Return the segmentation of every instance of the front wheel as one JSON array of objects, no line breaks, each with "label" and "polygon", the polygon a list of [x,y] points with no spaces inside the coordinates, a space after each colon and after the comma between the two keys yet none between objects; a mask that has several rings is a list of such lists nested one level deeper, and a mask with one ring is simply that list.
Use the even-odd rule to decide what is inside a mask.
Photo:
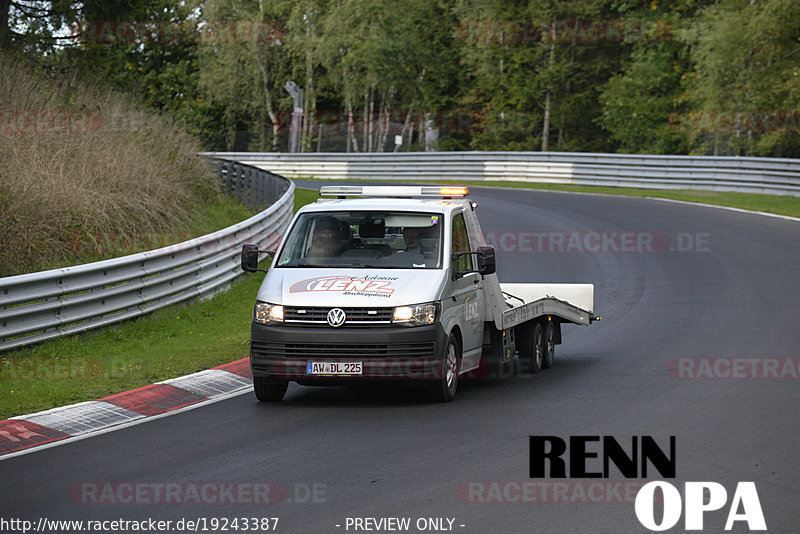
[{"label": "front wheel", "polygon": [[455,396],[458,384],[460,363],[460,352],[455,337],[451,334],[448,339],[447,346],[440,367],[440,379],[429,386],[429,395],[432,400],[438,402],[447,402],[452,401]]},{"label": "front wheel", "polygon": [[262,377],[254,377],[253,380],[254,393],[258,400],[262,402],[277,402],[282,400],[288,388],[288,381],[280,381],[272,380]]}]

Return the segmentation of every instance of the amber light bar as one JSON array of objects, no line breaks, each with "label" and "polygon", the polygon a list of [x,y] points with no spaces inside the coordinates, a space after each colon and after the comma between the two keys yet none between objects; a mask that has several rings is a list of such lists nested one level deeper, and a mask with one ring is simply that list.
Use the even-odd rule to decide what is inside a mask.
[{"label": "amber light bar", "polygon": [[434,197],[438,198],[453,197],[463,197],[469,194],[468,188],[460,186],[324,186],[320,188],[320,196],[329,196],[346,197],[350,196],[373,197]]}]

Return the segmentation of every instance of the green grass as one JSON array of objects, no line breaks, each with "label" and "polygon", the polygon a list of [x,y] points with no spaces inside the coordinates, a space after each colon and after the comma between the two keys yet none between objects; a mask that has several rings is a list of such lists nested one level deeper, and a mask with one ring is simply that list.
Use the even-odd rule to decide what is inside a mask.
[{"label": "green grass", "polygon": [[[94,399],[234,361],[248,356],[251,315],[256,293],[264,274],[254,273],[239,279],[230,290],[205,301],[171,306],[135,320],[112,327],[40,343],[31,347],[0,354],[0,419],[44,410],[58,406]],[[318,196],[315,191],[296,189],[295,208],[315,200]],[[222,227],[210,227],[209,232]],[[226,220],[225,226],[233,224]]]},{"label": "green grass", "polygon": [[[447,181],[446,184],[461,185],[513,188],[620,195],[627,196],[664,198],[669,199],[731,207],[796,217],[800,217],[800,197],[784,195],[775,195],[708,191],[666,190],[625,188],[558,184],[550,184],[507,181],[490,182],[486,181]],[[411,180],[397,182],[400,183],[414,183],[426,185],[432,185],[433,181],[425,183]],[[347,180],[355,182],[375,182],[368,180]],[[313,179],[317,181],[331,181]]]}]

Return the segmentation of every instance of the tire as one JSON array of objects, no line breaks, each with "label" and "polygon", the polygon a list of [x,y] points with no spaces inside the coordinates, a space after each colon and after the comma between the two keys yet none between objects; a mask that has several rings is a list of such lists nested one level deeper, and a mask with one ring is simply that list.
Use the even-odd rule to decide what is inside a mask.
[{"label": "tire", "polygon": [[554,361],[555,343],[555,323],[551,320],[546,323],[544,330],[544,352],[542,364],[542,369],[548,369],[552,367]]},{"label": "tire", "polygon": [[440,370],[440,379],[430,385],[428,390],[428,394],[431,400],[435,402],[449,402],[453,400],[457,390],[459,378],[459,372],[461,356],[458,344],[452,333],[448,338],[448,342],[442,360]]},{"label": "tire", "polygon": [[541,372],[544,362],[544,329],[541,323],[537,321],[532,325],[522,331],[520,350],[520,358],[528,372],[533,374]]},{"label": "tire", "polygon": [[278,402],[283,399],[288,388],[288,381],[278,381],[260,377],[253,377],[253,386],[255,395],[258,400],[262,402]]}]

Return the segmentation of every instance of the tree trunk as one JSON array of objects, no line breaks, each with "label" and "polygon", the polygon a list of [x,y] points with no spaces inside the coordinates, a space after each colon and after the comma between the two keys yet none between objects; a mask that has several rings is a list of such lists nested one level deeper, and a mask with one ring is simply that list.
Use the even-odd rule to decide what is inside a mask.
[{"label": "tree trunk", "polygon": [[420,118],[419,137],[418,139],[421,147],[421,151],[425,151],[425,125],[426,127],[425,113],[422,111],[420,111]]},{"label": "tree trunk", "polygon": [[[544,115],[542,141],[542,146],[541,150],[544,152],[549,150],[549,133],[550,125],[551,103],[551,90],[548,86],[546,93],[546,97]],[[548,70],[552,73],[554,61],[555,49],[555,20],[551,24],[551,38],[549,59],[548,66]]]},{"label": "tree trunk", "polygon": [[10,7],[13,0],[0,0],[0,49],[9,49],[11,44],[11,37],[9,25]]},{"label": "tree trunk", "polygon": [[280,125],[277,115],[271,108],[268,112],[270,119],[272,123],[272,131],[273,135],[272,140],[272,152],[278,152],[278,144]]},{"label": "tree trunk", "polygon": [[[311,137],[313,130],[315,107],[315,103],[314,88],[313,84],[314,80],[313,73],[312,54],[310,50],[306,52],[306,83],[304,105],[304,119],[302,140],[301,147],[301,152],[309,151],[311,147]],[[306,30],[310,35],[310,27]]]},{"label": "tree trunk", "polygon": [[374,108],[375,103],[374,100],[374,90],[371,88],[369,92],[369,107],[368,124],[369,126],[367,132],[368,137],[367,146],[368,147],[367,152],[374,152],[374,122],[373,118]]},{"label": "tree trunk", "polygon": [[544,114],[543,127],[542,142],[541,151],[545,152],[549,150],[549,137],[551,98],[551,93],[549,88],[546,93],[545,107]]},{"label": "tree trunk", "polygon": [[[558,127],[557,144],[557,149],[559,150],[563,149],[565,143],[564,126],[566,123],[565,112],[562,106]],[[568,79],[565,85],[564,100],[565,102],[569,97],[570,83]]]},{"label": "tree trunk", "polygon": [[383,107],[383,120],[382,131],[378,147],[380,152],[384,152],[391,125],[391,113],[389,109],[389,103],[393,100],[394,92],[394,88],[391,87],[386,96]]},{"label": "tree trunk", "polygon": [[[384,127],[384,134],[381,145],[381,150],[382,152],[386,150],[386,142],[388,141],[391,127],[391,112],[388,108],[384,110],[384,116],[385,120]],[[393,138],[391,142],[394,142]]]},{"label": "tree trunk", "polygon": [[[413,136],[413,124],[411,120],[412,115],[414,106],[413,102],[411,106],[406,114],[404,122],[403,127],[400,134],[402,139],[405,139],[406,134],[411,130]],[[393,152],[398,152],[401,146],[396,144],[395,144]],[[409,138],[408,146],[410,146],[411,142],[411,138]]]},{"label": "tree trunk", "polygon": [[352,102],[348,99],[347,103],[348,113],[348,136],[347,149],[349,153],[352,147],[352,152],[359,152],[358,144],[356,135]]},{"label": "tree trunk", "polygon": [[368,92],[364,94],[364,107],[362,115],[362,146],[364,152],[369,152],[369,148],[367,132],[369,123],[368,118],[368,112],[369,96]]},{"label": "tree trunk", "polygon": [[256,61],[262,76],[262,83],[265,99],[266,108],[272,124],[273,135],[272,144],[272,150],[277,152],[278,150],[279,121],[274,109],[271,91],[269,87],[269,76],[265,67],[256,55]]},{"label": "tree trunk", "polygon": [[[373,152],[380,152],[382,151],[380,142],[383,138],[384,130],[383,131],[382,111],[375,117],[374,126],[374,143]],[[386,97],[385,92],[381,98],[381,102],[378,103],[378,109],[383,110],[385,105]]]}]

